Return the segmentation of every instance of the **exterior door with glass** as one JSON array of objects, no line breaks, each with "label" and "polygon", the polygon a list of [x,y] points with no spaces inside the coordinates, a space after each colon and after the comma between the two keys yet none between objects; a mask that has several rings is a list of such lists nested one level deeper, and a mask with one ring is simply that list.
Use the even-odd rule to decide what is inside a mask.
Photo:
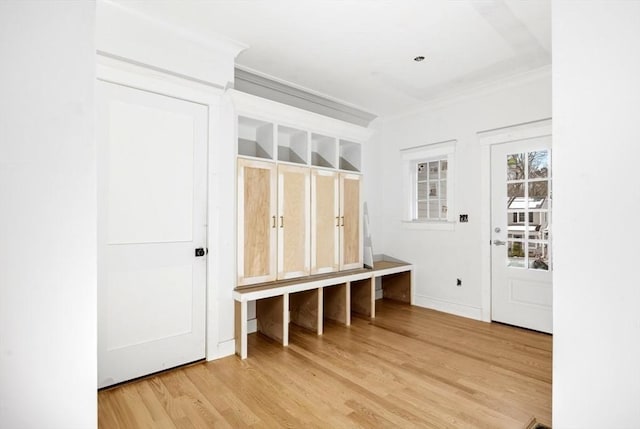
[{"label": "exterior door with glass", "polygon": [[553,321],[552,316],[551,202],[552,173],[551,164],[551,136],[536,138],[494,145],[491,150],[492,180],[491,242],[492,288],[491,296],[492,304],[491,316],[492,320],[552,334]]}]

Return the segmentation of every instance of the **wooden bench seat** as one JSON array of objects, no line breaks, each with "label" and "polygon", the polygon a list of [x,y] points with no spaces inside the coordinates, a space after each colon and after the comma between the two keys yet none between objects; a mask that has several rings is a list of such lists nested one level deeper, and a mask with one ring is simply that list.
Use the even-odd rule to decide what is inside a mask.
[{"label": "wooden bench seat", "polygon": [[288,345],[289,323],[294,323],[322,335],[324,317],[349,326],[351,322],[351,313],[357,313],[371,318],[375,317],[375,293],[376,279],[381,277],[383,297],[412,304],[412,287],[413,265],[389,257],[383,256],[374,261],[373,269],[366,268],[321,275],[264,283],[236,288],[233,295],[235,302],[235,333],[236,353],[244,360],[247,356],[247,303],[256,300],[256,315],[258,331],[279,342],[284,346]]}]

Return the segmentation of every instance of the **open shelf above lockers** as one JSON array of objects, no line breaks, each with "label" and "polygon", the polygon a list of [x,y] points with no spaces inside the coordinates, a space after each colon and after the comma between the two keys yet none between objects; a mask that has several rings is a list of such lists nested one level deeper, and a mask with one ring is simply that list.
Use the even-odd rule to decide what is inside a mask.
[{"label": "open shelf above lockers", "polygon": [[238,116],[238,154],[240,155],[268,159],[273,159],[274,152],[273,136],[274,136],[272,123],[242,116]]},{"label": "open shelf above lockers", "polygon": [[360,172],[361,170],[361,145],[358,143],[345,140],[340,140],[339,145],[339,169],[344,170]]},{"label": "open shelf above lockers", "polygon": [[313,166],[331,168],[337,168],[337,139],[333,137],[329,137],[321,134],[312,133],[311,138],[311,165]]},{"label": "open shelf above lockers", "polygon": [[329,169],[358,172],[362,172],[362,144],[371,137],[372,131],[360,126],[252,95],[231,89],[237,120],[237,155],[246,158],[250,158]]},{"label": "open shelf above lockers", "polygon": [[307,165],[308,163],[308,155],[309,141],[308,132],[294,128],[280,125],[277,125],[277,131],[278,161],[288,162]]}]

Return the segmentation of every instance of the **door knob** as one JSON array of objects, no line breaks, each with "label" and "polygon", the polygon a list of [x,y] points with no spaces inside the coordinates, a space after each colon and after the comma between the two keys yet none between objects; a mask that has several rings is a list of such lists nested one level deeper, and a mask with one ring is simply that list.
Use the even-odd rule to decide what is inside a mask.
[{"label": "door knob", "polygon": [[195,251],[195,256],[197,257],[201,257],[208,253],[208,249],[202,248],[196,248]]}]

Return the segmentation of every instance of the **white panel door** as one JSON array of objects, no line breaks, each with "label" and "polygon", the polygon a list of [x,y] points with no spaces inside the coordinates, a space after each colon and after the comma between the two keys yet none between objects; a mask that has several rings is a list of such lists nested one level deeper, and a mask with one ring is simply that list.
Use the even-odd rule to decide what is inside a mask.
[{"label": "white panel door", "polygon": [[492,232],[492,320],[549,333],[553,328],[552,313],[551,203],[551,137],[541,137],[492,146]]},{"label": "white panel door", "polygon": [[98,385],[103,387],[204,358],[205,354],[205,322],[206,256],[196,257],[195,248],[206,248],[206,206],[207,106],[111,83],[97,81],[98,190]]}]

